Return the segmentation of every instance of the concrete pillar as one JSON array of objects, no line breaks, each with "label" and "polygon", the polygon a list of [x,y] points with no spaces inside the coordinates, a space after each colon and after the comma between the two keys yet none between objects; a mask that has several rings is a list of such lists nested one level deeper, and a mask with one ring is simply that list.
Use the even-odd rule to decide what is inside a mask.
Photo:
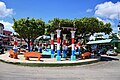
[{"label": "concrete pillar", "polygon": [[75,46],[74,41],[75,43],[74,34],[75,36],[75,31],[71,31],[71,35],[72,45],[72,52],[71,59],[72,61],[76,60],[76,56],[74,54],[75,50]]},{"label": "concrete pillar", "polygon": [[61,30],[57,29],[59,30],[55,30],[57,31],[57,53],[56,60],[59,61],[61,60],[61,54],[60,56],[61,51],[60,50],[60,34]]},{"label": "concrete pillar", "polygon": [[32,52],[32,42],[30,42],[30,52]]},{"label": "concrete pillar", "polygon": [[18,51],[17,44],[18,46],[17,37],[14,37],[14,42],[13,51],[16,52]]},{"label": "concrete pillar", "polygon": [[54,35],[55,34],[51,33],[51,58],[54,58]]},{"label": "concrete pillar", "polygon": [[66,58],[67,50],[67,48],[66,43],[67,45],[66,40],[66,34],[63,34],[63,47],[62,45],[63,49],[63,52],[62,57],[65,58]]},{"label": "concrete pillar", "polygon": [[39,47],[38,52],[42,53],[42,41],[39,42]]}]

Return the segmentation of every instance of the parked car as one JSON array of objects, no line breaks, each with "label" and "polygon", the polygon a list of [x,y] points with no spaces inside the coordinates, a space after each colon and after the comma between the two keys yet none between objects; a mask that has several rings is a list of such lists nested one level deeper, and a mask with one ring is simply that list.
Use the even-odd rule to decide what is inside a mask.
[{"label": "parked car", "polygon": [[21,53],[26,52],[27,48],[27,45],[18,45],[17,48],[19,53]]},{"label": "parked car", "polygon": [[5,51],[12,49],[13,49],[13,46],[11,45],[5,45]]},{"label": "parked car", "polygon": [[97,52],[101,55],[107,54],[106,53],[107,51],[105,49],[101,49]]},{"label": "parked car", "polygon": [[109,55],[112,56],[117,56],[118,55],[115,51],[114,49],[109,49],[106,53],[109,57]]},{"label": "parked car", "polygon": [[22,48],[27,49],[27,45],[21,45],[20,48]]},{"label": "parked car", "polygon": [[3,54],[4,52],[4,48],[0,43],[0,54]]}]

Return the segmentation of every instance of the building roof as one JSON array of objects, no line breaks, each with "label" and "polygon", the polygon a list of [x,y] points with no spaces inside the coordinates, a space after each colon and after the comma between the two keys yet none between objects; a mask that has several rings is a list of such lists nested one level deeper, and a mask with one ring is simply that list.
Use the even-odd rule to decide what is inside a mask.
[{"label": "building roof", "polygon": [[37,38],[35,39],[50,39],[50,36],[42,35],[44,36],[40,36]]},{"label": "building roof", "polygon": [[113,40],[111,39],[108,39],[104,40],[100,40],[94,41],[90,41],[86,44],[96,44],[105,43],[109,43]]},{"label": "building roof", "polygon": [[120,42],[120,39],[112,39],[111,43],[112,42]]}]

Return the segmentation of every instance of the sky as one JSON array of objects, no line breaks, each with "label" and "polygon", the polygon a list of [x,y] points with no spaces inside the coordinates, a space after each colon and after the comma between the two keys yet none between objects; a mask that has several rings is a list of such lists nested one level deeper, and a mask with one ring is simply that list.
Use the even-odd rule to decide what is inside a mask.
[{"label": "sky", "polygon": [[58,18],[67,19],[65,18],[71,19],[87,17],[95,17],[99,20],[104,22],[105,23],[111,23],[111,26],[113,30],[113,32],[118,32],[117,27],[118,23],[120,19],[120,0],[0,0],[0,23],[3,23],[6,31],[7,30],[14,32],[13,28],[11,27],[13,24],[13,20],[11,19],[15,18],[17,20],[21,18],[25,18],[27,17],[39,19],[40,18],[47,23],[48,23],[48,21],[53,19],[54,18]]}]

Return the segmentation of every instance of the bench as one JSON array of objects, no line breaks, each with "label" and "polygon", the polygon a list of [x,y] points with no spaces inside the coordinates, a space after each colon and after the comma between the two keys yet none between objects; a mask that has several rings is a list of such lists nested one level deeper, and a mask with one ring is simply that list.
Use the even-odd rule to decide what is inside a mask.
[{"label": "bench", "polygon": [[41,53],[37,52],[25,52],[24,54],[25,60],[29,60],[29,58],[38,58],[38,61],[40,61],[41,55]]},{"label": "bench", "polygon": [[14,50],[9,50],[9,55],[10,53],[9,57],[11,58],[18,59],[18,53],[13,51]]},{"label": "bench", "polygon": [[90,52],[86,52],[82,54],[81,55],[82,60],[83,59],[87,59],[91,57],[91,53]]}]

